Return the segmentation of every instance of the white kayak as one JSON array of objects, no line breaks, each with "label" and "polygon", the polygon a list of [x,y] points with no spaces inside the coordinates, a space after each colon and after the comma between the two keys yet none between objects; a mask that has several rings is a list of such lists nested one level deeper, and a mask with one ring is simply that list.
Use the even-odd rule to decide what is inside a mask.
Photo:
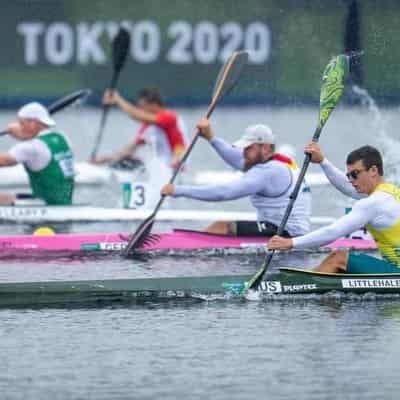
[{"label": "white kayak", "polygon": [[[93,186],[104,185],[110,182],[113,178],[121,183],[133,180],[138,173],[134,171],[123,171],[103,166],[94,165],[87,162],[76,162],[76,185],[82,185]],[[27,190],[29,185],[28,177],[22,165],[10,167],[4,167],[0,168],[0,189],[12,188],[23,189]],[[190,173],[185,173],[184,181],[190,184],[206,184],[210,182],[219,183],[225,183],[240,176],[241,172],[210,170],[204,170],[195,173],[191,177]],[[306,182],[311,186],[318,186],[328,184],[328,180],[323,173],[306,173]]]},{"label": "white kayak", "polygon": [[[112,172],[111,168],[101,167],[85,162],[79,162],[75,164],[76,168],[76,183],[79,185],[101,185],[107,183],[111,178]],[[21,164],[10,167],[4,167],[0,168],[0,188],[28,188],[29,185],[28,176]]]},{"label": "white kayak", "polygon": [[[154,209],[134,209],[114,208],[96,207],[88,205],[58,206],[24,205],[18,205],[14,206],[0,206],[0,223],[23,223],[66,222],[88,222],[139,221],[144,219],[152,213]],[[223,220],[246,221],[256,221],[256,216],[255,212],[230,212],[224,211],[194,210],[172,210],[164,209],[157,212],[157,220],[164,221],[206,221]],[[312,223],[318,225],[328,224],[333,222],[335,218],[325,217],[312,217]]]}]

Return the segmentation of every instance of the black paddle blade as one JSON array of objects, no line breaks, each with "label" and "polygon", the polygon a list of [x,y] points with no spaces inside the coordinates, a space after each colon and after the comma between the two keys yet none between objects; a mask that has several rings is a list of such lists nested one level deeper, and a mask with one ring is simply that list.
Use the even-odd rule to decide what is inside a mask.
[{"label": "black paddle blade", "polygon": [[244,67],[248,61],[248,51],[238,51],[233,53],[221,68],[218,74],[214,87],[212,95],[212,104],[218,102],[232,90],[238,81],[238,79]]},{"label": "black paddle blade", "polygon": [[359,4],[358,0],[350,0],[348,6],[348,12],[345,20],[344,45],[345,53],[351,56],[350,59],[350,65],[351,79],[353,83],[359,86],[362,86],[364,81],[364,74],[362,60],[360,57],[352,57],[353,54],[358,54],[362,52],[361,29],[361,22]]},{"label": "black paddle blade", "polygon": [[[77,91],[58,100],[50,105],[48,108],[49,113],[52,114],[56,113],[61,110],[73,104],[78,101],[81,101],[91,94],[91,93],[90,89],[82,89],[84,90]],[[8,134],[8,132],[4,130],[0,132],[0,137]]]},{"label": "black paddle blade", "polygon": [[58,100],[50,105],[48,108],[49,113],[52,114],[56,113],[61,110],[79,101],[81,101],[90,95],[91,93],[90,89],[84,89],[75,92]]},{"label": "black paddle blade", "polygon": [[[116,88],[120,73],[125,63],[130,45],[130,35],[126,28],[120,27],[119,31],[112,43],[112,50],[113,72],[111,81],[109,89],[113,90]],[[102,139],[103,133],[107,118],[110,107],[109,105],[103,105],[102,115],[98,132],[95,141],[93,149],[91,153],[90,159],[95,161],[97,154]]]},{"label": "black paddle blade", "polygon": [[130,45],[130,34],[126,28],[121,27],[118,33],[114,39],[112,45],[112,55],[114,70],[116,71],[120,71],[125,63]]},{"label": "black paddle blade", "polygon": [[155,218],[155,214],[154,212],[143,221],[134,234],[131,236],[127,245],[121,254],[124,257],[128,257],[133,254],[136,250],[140,248],[146,243],[146,239],[150,232],[154,223]]}]

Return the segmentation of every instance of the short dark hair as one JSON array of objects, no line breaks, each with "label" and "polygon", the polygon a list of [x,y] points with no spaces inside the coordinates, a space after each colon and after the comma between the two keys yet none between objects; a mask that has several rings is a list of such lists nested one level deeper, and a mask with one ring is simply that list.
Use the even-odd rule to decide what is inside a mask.
[{"label": "short dark hair", "polygon": [[364,166],[368,171],[371,167],[375,165],[377,167],[379,175],[383,176],[383,164],[382,157],[379,151],[374,147],[367,145],[359,148],[355,150],[348,154],[346,162],[348,166],[360,160],[362,161]]},{"label": "short dark hair", "polygon": [[156,88],[142,88],[138,93],[138,97],[139,99],[143,99],[150,103],[155,103],[161,106],[165,105],[164,104],[162,97],[158,89]]}]

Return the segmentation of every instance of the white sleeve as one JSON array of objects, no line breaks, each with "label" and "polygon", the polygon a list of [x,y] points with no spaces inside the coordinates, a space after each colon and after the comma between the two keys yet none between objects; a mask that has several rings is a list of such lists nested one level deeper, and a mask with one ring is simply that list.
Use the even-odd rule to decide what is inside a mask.
[{"label": "white sleeve", "polygon": [[180,185],[175,187],[174,197],[184,197],[206,201],[224,201],[233,200],[248,196],[262,191],[265,186],[266,176],[269,174],[253,167],[239,178],[224,184],[214,185],[190,186],[184,186]]},{"label": "white sleeve", "polygon": [[361,199],[367,196],[364,194],[358,193],[347,178],[344,172],[340,170],[336,167],[328,160],[325,158],[320,164],[320,165],[326,176],[332,185],[341,192],[346,195],[355,199]]},{"label": "white sleeve", "polygon": [[358,201],[349,213],[340,218],[335,222],[325,227],[316,230],[308,234],[293,239],[293,248],[300,249],[304,249],[310,247],[316,247],[330,243],[339,238],[349,234],[369,223],[376,215],[378,211],[377,207],[374,204],[374,199],[369,198]]},{"label": "white sleeve", "polygon": [[215,137],[210,140],[210,143],[220,157],[229,165],[234,169],[241,170],[244,164],[244,160],[243,151],[237,148],[232,145],[225,142],[224,140]]},{"label": "white sleeve", "polygon": [[23,163],[27,165],[30,169],[34,171],[38,171],[46,167],[51,160],[51,153],[46,144],[41,141],[42,140],[34,139],[33,140],[25,141],[15,145],[7,152],[14,157],[18,163]]}]

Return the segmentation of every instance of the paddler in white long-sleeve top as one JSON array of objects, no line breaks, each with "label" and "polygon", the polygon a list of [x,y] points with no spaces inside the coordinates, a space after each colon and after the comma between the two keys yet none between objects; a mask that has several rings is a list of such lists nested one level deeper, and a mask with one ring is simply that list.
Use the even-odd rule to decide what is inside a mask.
[{"label": "paddler in white long-sleeve top", "polygon": [[318,144],[312,143],[306,147],[305,152],[311,154],[312,162],[320,164],[325,174],[334,187],[346,195],[359,200],[353,207],[351,211],[329,226],[321,228],[306,235],[292,239],[275,236],[270,241],[268,246],[269,250],[300,249],[324,245],[365,226],[375,240],[383,259],[379,259],[368,255],[339,250],[331,253],[316,269],[322,272],[343,272],[359,274],[392,273],[400,273],[400,188],[385,181],[383,174],[383,163],[381,155],[378,150],[371,146],[364,146],[351,152],[347,157],[347,173],[345,174],[330,163],[323,155]]},{"label": "paddler in white long-sleeve top", "polygon": [[[298,174],[298,169],[294,161],[283,155],[275,153],[275,138],[268,126],[259,124],[250,126],[246,129],[241,139],[232,145],[214,136],[207,119],[202,119],[197,125],[201,136],[207,139],[218,155],[229,165],[235,169],[244,172],[242,176],[230,182],[223,184],[196,186],[176,186],[172,184],[167,184],[162,188],[161,193],[168,196],[189,198],[206,201],[225,201],[237,199],[249,196],[251,201],[257,212],[257,222],[251,221],[216,221],[206,229],[209,233],[239,236],[263,236],[270,237],[275,234],[289,201],[289,197],[293,190]],[[285,236],[289,237],[301,235],[310,231],[311,195],[307,186],[303,185],[300,193],[286,227]]]}]

